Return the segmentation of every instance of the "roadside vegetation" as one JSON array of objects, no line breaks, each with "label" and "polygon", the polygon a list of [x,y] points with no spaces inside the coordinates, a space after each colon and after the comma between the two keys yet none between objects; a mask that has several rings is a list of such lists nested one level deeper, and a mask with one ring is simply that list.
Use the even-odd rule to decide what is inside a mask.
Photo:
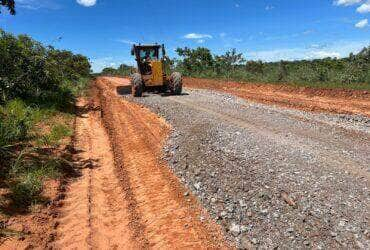
[{"label": "roadside vegetation", "polygon": [[45,182],[62,176],[69,164],[63,154],[68,143],[68,139],[73,133],[73,122],[75,98],[85,90],[90,80],[90,65],[88,59],[81,55],[76,55],[68,51],[58,50],[52,47],[47,47],[25,35],[15,36],[0,30],[0,213],[7,214],[17,211],[26,211],[34,204],[45,201],[42,195]]},{"label": "roadside vegetation", "polygon": [[176,51],[179,57],[177,60],[172,61],[172,66],[182,73],[185,76],[201,78],[208,78],[221,79],[244,82],[277,83],[286,83],[296,86],[301,86],[325,88],[342,88],[370,90],[370,46],[355,55],[351,53],[348,57],[340,59],[334,58],[330,58],[311,60],[283,61],[277,62],[246,61],[242,54],[233,49],[227,52],[223,55],[213,55],[209,49],[200,47],[195,49],[186,48],[178,48]]},{"label": "roadside vegetation", "polygon": [[129,66],[125,64],[121,64],[118,68],[108,67],[109,68],[104,68],[101,73],[100,73],[96,75],[105,76],[110,76],[125,77],[129,76],[133,73],[135,72],[135,68],[133,66]]},{"label": "roadside vegetation", "polygon": [[3,6],[8,10],[11,15],[14,15],[15,13],[15,1],[13,0],[0,0],[0,14],[1,12],[1,6]]}]

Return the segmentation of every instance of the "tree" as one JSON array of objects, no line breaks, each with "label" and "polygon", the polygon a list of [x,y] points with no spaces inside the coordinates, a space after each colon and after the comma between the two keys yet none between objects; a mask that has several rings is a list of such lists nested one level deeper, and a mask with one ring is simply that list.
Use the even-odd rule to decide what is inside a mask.
[{"label": "tree", "polygon": [[40,43],[25,35],[14,36],[5,32],[0,29],[0,104],[15,98],[30,99],[40,99],[40,97],[58,93],[66,82],[75,82],[81,78],[89,76],[90,72],[90,64],[87,58],[81,55],[75,55],[68,51],[57,50],[51,47],[45,47]]},{"label": "tree", "polygon": [[287,62],[283,61],[282,59],[279,63],[278,80],[279,81],[287,80],[286,79],[288,74],[287,69]]},{"label": "tree", "polygon": [[184,69],[185,73],[189,74],[192,73],[199,72],[203,72],[208,70],[212,67],[214,62],[213,57],[209,49],[201,47],[195,48],[197,49],[191,49],[186,47],[184,48],[177,48],[176,51],[179,56],[182,57],[183,60],[179,62],[179,66]]},{"label": "tree", "polygon": [[256,61],[248,61],[246,65],[246,70],[254,74],[263,74],[263,62],[260,60]]},{"label": "tree", "polygon": [[245,60],[242,53],[237,53],[235,48],[229,51],[228,51],[223,55],[219,56],[215,56],[216,70],[219,75],[221,71],[226,70],[226,74],[228,79],[230,78],[230,74],[234,74],[232,73],[235,72],[235,67],[244,63],[246,61]]},{"label": "tree", "polygon": [[108,76],[112,76],[116,75],[117,71],[116,69],[111,67],[106,67],[108,68],[104,68],[101,73],[103,75]]},{"label": "tree", "polygon": [[245,60],[242,53],[237,53],[235,48],[231,50],[226,52],[225,54],[221,56],[221,59],[227,64],[225,65],[232,66],[239,65],[245,62]]},{"label": "tree", "polygon": [[[0,5],[4,6],[8,9],[10,14],[14,15],[15,13],[15,1],[13,0],[0,0]],[[0,11],[1,13],[1,8]]]}]

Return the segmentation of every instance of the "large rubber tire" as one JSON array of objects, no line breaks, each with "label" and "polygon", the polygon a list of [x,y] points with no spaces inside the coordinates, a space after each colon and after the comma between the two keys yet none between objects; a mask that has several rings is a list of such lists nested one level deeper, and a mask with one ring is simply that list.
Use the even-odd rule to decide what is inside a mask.
[{"label": "large rubber tire", "polygon": [[141,75],[137,73],[133,73],[131,77],[131,81],[132,95],[135,97],[141,97],[143,92],[143,83]]},{"label": "large rubber tire", "polygon": [[177,95],[181,95],[182,91],[182,77],[181,73],[177,72],[173,72],[170,77],[170,90],[172,94]]}]

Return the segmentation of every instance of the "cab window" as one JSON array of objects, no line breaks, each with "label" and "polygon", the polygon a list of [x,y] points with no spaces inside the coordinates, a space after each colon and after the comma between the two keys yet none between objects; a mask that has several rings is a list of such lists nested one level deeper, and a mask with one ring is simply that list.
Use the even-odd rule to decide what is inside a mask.
[{"label": "cab window", "polygon": [[156,49],[144,49],[140,50],[140,56],[141,60],[144,60],[148,58],[152,60],[156,60],[158,59],[158,55],[156,53]]}]

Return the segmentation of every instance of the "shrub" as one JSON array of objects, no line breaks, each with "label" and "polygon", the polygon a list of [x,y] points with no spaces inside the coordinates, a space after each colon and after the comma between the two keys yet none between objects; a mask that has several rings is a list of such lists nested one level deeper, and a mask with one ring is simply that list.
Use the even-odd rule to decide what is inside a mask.
[{"label": "shrub", "polygon": [[43,178],[41,171],[34,171],[23,174],[17,178],[10,185],[11,196],[13,201],[16,206],[21,207],[26,207],[30,205],[40,199],[40,195],[42,191],[42,186]]},{"label": "shrub", "polygon": [[52,47],[45,47],[40,43],[25,35],[14,36],[5,32],[0,29],[0,104],[19,97],[24,100],[30,99],[33,101],[40,99],[42,100],[54,97],[55,93],[61,93],[66,89],[61,89],[64,81],[76,81],[82,77],[88,77],[90,73],[90,64],[87,58],[81,55],[75,55],[68,51],[57,50]]},{"label": "shrub", "polygon": [[130,75],[135,72],[135,68],[131,66],[129,66],[125,64],[121,64],[117,69],[111,67],[105,68],[104,68],[100,74],[100,75],[107,76],[121,76],[125,77]]},{"label": "shrub", "polygon": [[71,129],[66,126],[62,124],[58,124],[53,126],[50,133],[42,136],[39,140],[39,145],[43,145],[47,146],[48,145],[53,146],[57,146],[62,139],[68,136],[70,136],[73,134],[72,133]]},{"label": "shrub", "polygon": [[[11,192],[11,197],[17,206],[27,206],[40,199],[43,181],[48,178],[54,178],[61,175],[62,159],[54,156],[56,148],[50,148],[58,145],[60,140],[72,133],[67,126],[60,124],[52,126],[51,121],[47,126],[51,126],[50,133],[36,134],[35,125],[41,121],[45,124],[48,119],[59,111],[72,113],[75,99],[88,85],[90,74],[90,65],[88,59],[81,55],[76,55],[68,51],[57,50],[52,47],[47,47],[25,35],[15,36],[0,30],[0,177],[2,182],[8,185]],[[36,141],[42,142],[38,145],[34,145]]]},{"label": "shrub", "polygon": [[33,124],[32,110],[24,104],[24,102],[20,100],[13,100],[5,105],[4,107],[0,106],[0,148],[8,147],[12,144],[27,139],[28,133]]}]

